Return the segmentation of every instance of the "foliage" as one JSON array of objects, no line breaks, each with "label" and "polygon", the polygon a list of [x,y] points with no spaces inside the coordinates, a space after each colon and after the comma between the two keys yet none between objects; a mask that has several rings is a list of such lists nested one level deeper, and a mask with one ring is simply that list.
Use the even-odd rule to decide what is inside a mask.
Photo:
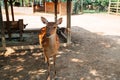
[{"label": "foliage", "polygon": [[[84,10],[94,10],[98,12],[103,11],[107,11],[108,6],[109,4],[109,0],[77,0],[73,0],[73,6],[74,4],[73,9],[73,13],[74,13],[78,14],[80,10],[83,11]],[[82,8],[84,9],[82,10],[81,8]],[[77,2],[79,1],[79,3]],[[83,1],[83,3],[81,2]],[[114,1],[115,1],[116,0],[114,0]]]},{"label": "foliage", "polygon": [[68,0],[61,0],[61,2],[66,2]]},{"label": "foliage", "polygon": [[[68,0],[59,0],[57,1],[65,2]],[[52,0],[45,0],[48,2],[52,2]]]},{"label": "foliage", "polygon": [[73,12],[74,14],[78,14],[80,12],[81,6],[81,1],[79,0],[75,1],[73,3]]},{"label": "foliage", "polygon": [[1,2],[0,0],[0,6],[3,6],[4,5],[2,0]]}]

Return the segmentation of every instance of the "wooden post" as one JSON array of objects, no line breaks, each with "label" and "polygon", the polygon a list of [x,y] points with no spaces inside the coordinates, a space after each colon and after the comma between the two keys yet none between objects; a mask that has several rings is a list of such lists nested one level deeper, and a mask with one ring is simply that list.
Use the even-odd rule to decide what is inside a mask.
[{"label": "wooden post", "polygon": [[43,6],[45,12],[45,0],[43,0]]},{"label": "wooden post", "polygon": [[9,0],[4,0],[5,9],[7,22],[7,26],[6,24],[7,27],[9,39],[11,39],[11,32],[9,24],[9,15],[7,2]]},{"label": "wooden post", "polygon": [[57,22],[57,10],[58,0],[55,0],[54,2],[55,8],[54,6],[55,14],[55,22]]},{"label": "wooden post", "polygon": [[67,27],[68,31],[67,40],[67,44],[70,45],[71,43],[71,0],[67,0]]},{"label": "wooden post", "polygon": [[23,39],[23,27],[24,27],[23,23],[23,19],[19,19],[18,23],[20,31],[20,41],[24,40]]},{"label": "wooden post", "polygon": [[33,10],[33,14],[35,11],[35,5],[34,7],[35,3],[35,0],[33,0],[33,5],[32,3]]},{"label": "wooden post", "polygon": [[8,22],[9,20],[9,15],[7,2],[9,0],[4,0],[5,10],[6,14],[6,18]]},{"label": "wooden post", "polygon": [[2,13],[1,6],[1,2],[0,5],[0,24],[1,34],[2,46],[4,50],[6,46],[5,38],[4,29],[3,22]]},{"label": "wooden post", "polygon": [[14,16],[13,5],[12,3],[15,1],[13,0],[14,1],[10,0],[10,2],[9,2],[11,7],[12,19],[13,22],[14,20]]}]

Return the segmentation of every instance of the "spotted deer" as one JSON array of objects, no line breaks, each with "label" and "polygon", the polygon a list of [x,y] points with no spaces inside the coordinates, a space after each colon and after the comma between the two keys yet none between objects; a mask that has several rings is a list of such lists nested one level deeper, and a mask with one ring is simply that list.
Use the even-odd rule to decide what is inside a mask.
[{"label": "spotted deer", "polygon": [[50,65],[50,57],[54,58],[53,59],[54,69],[54,76],[56,76],[56,71],[55,67],[56,57],[59,47],[60,42],[59,44],[59,38],[56,32],[57,30],[58,25],[62,23],[62,18],[60,18],[56,21],[58,22],[48,22],[48,20],[46,18],[42,17],[41,18],[42,22],[47,25],[46,26],[45,29],[46,27],[45,33],[43,33],[44,37],[43,35],[42,42],[41,41],[43,49],[43,50],[45,58],[45,62],[47,62],[48,66],[48,80],[50,80],[50,68],[51,70]]}]

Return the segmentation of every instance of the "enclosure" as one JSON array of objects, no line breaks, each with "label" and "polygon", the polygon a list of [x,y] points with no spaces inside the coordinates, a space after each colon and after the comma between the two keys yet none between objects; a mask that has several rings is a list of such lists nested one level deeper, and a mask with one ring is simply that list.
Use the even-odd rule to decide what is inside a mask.
[{"label": "enclosure", "polygon": [[[120,78],[120,26],[120,16],[106,13],[86,13],[88,14],[76,15],[71,15],[71,34],[72,44],[68,46],[65,45],[61,43],[62,44],[59,50],[56,61],[57,75],[58,80],[119,80]],[[33,13],[31,7],[13,7],[14,9],[15,16],[15,20],[17,20],[21,18],[23,19],[25,24],[28,24],[24,30],[29,29],[32,31],[30,32],[23,33],[23,41],[19,41],[17,38],[13,38],[13,40],[9,41],[8,39],[7,43],[12,43],[16,44],[11,46],[9,45],[6,49],[8,50],[4,53],[2,50],[0,53],[0,74],[1,72],[0,79],[3,80],[46,80],[47,72],[47,65],[44,61],[43,51],[42,50],[39,46],[38,37],[38,32],[32,30],[37,29],[39,29],[38,30],[45,25],[41,22],[40,18],[41,16],[45,17],[50,21],[54,21],[54,14],[46,13],[38,13],[40,12]],[[66,27],[67,18],[66,15],[58,15],[58,19],[60,17],[64,18],[62,24],[58,26],[60,27]],[[3,20],[7,19],[6,18],[6,14],[5,16],[4,8],[2,12],[3,14]],[[14,34],[13,37],[19,36],[18,34]],[[25,46],[20,46],[23,45]]]}]

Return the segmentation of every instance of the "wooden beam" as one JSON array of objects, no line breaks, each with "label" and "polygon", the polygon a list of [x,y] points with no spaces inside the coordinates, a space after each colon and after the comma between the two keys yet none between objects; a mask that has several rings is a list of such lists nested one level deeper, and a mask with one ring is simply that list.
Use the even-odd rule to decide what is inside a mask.
[{"label": "wooden beam", "polygon": [[1,6],[1,2],[0,5],[0,23],[1,35],[2,44],[2,48],[5,49],[6,45],[5,37],[4,30],[3,22],[2,13]]},{"label": "wooden beam", "polygon": [[13,4],[14,0],[13,1],[11,0],[9,2],[11,7],[12,19],[13,22],[14,20],[14,15]]},{"label": "wooden beam", "polygon": [[55,7],[54,6],[55,11],[55,22],[57,22],[57,10],[58,0],[56,0],[54,1]]},{"label": "wooden beam", "polygon": [[5,10],[6,14],[6,18],[8,22],[9,20],[9,15],[7,2],[9,0],[4,0]]},{"label": "wooden beam", "polygon": [[32,3],[33,10],[33,14],[35,11],[35,6],[34,8],[35,2],[35,0],[33,0],[33,5]]},{"label": "wooden beam", "polygon": [[9,39],[11,39],[11,31],[9,25],[9,15],[7,2],[9,0],[4,0],[5,10],[6,14],[7,26]]},{"label": "wooden beam", "polygon": [[67,0],[67,26],[68,32],[67,39],[67,43],[68,45],[71,44],[71,0]]}]

